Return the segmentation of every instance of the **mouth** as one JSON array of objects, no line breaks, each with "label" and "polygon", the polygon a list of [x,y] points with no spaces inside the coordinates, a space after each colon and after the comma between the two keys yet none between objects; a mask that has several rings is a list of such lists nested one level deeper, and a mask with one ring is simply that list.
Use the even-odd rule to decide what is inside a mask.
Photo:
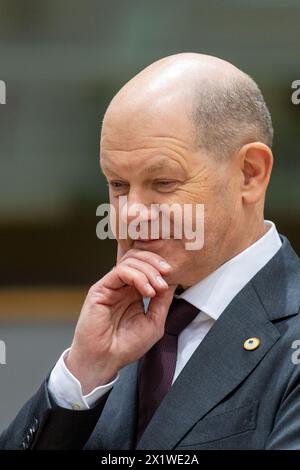
[{"label": "mouth", "polygon": [[141,238],[133,240],[134,243],[148,243],[160,241],[163,239],[161,238]]},{"label": "mouth", "polygon": [[143,238],[137,238],[133,240],[136,241],[153,241],[160,240],[163,238],[161,237],[150,238],[152,237],[145,238],[145,237]]}]

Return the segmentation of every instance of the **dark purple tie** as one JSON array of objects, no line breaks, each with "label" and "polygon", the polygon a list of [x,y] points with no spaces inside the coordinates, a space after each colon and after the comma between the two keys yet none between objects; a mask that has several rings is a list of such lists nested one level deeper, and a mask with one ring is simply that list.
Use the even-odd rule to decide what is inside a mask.
[{"label": "dark purple tie", "polygon": [[165,332],[163,337],[140,359],[138,371],[139,407],[137,434],[137,443],[146,427],[160,403],[171,386],[176,366],[178,335],[195,317],[199,313],[198,309],[183,299],[179,299],[173,298],[165,324]]}]

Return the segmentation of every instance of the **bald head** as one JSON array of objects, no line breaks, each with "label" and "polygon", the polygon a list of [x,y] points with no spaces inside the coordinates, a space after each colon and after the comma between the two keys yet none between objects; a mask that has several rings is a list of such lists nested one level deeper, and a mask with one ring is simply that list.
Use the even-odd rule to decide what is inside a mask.
[{"label": "bald head", "polygon": [[189,121],[191,131],[190,136],[195,145],[201,147],[220,160],[226,158],[246,143],[259,141],[271,147],[273,136],[273,131],[271,117],[261,92],[252,78],[231,64],[215,57],[193,53],[182,53],[163,58],[148,66],[128,82],[117,94],[111,102],[106,113],[105,121],[123,122],[128,119],[140,121],[159,120],[165,122],[174,114]]}]

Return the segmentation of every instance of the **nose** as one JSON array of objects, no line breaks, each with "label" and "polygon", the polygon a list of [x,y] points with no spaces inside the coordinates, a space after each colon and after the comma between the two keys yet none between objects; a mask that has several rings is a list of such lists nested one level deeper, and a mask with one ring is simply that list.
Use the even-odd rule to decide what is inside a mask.
[{"label": "nose", "polygon": [[122,221],[126,223],[130,223],[134,221],[136,223],[145,223],[149,222],[149,223],[153,222],[157,219],[158,215],[158,209],[156,209],[156,205],[148,201],[144,203],[141,199],[139,200],[131,198],[126,198],[122,203],[119,208]]}]

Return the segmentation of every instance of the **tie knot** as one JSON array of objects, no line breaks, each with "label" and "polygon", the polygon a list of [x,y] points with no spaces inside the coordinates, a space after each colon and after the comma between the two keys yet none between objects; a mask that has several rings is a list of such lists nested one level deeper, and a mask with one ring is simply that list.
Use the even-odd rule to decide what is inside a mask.
[{"label": "tie knot", "polygon": [[183,329],[194,319],[199,312],[197,308],[185,300],[181,298],[173,298],[172,302],[170,306],[168,314],[165,325],[165,331],[169,334],[178,336]]}]

